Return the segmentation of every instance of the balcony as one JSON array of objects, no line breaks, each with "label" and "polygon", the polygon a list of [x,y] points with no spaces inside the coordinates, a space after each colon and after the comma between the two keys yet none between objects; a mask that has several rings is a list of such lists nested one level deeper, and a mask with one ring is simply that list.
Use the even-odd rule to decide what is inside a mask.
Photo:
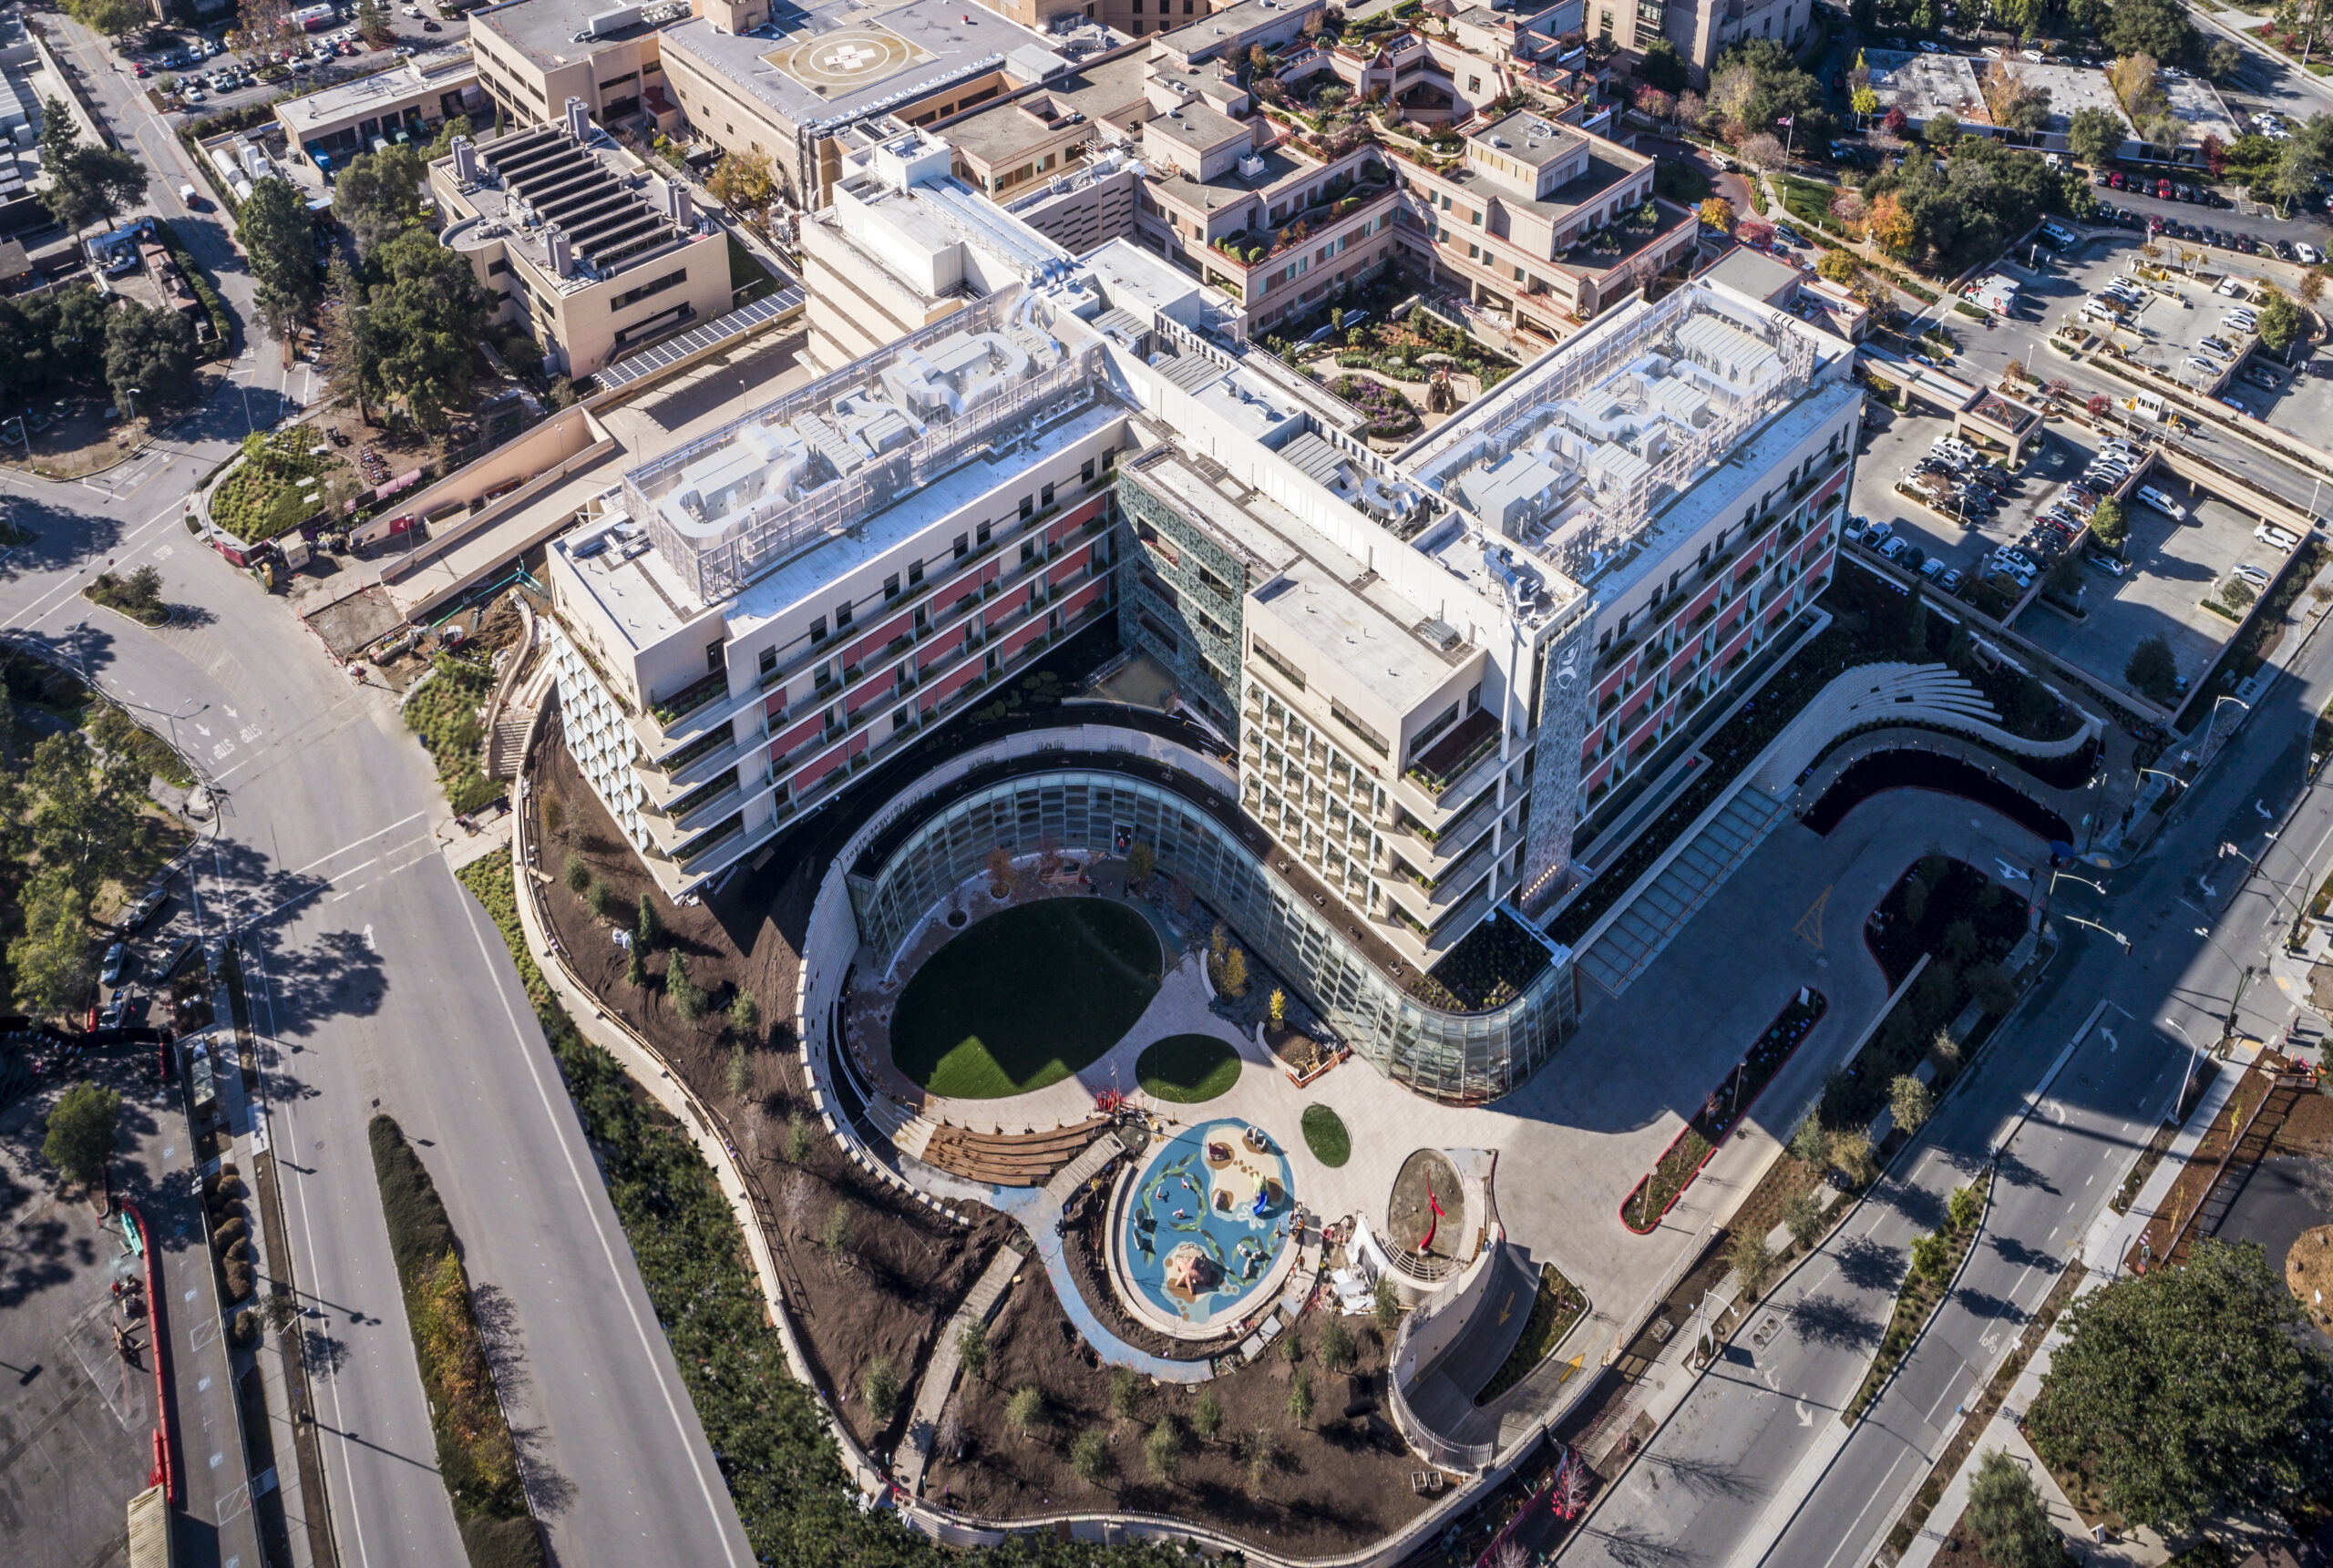
[{"label": "balcony", "polygon": [[704,738],[716,743],[705,748],[700,742],[692,745],[695,753],[685,765],[661,772],[650,769],[640,769],[636,775],[652,805],[660,810],[671,810],[672,803],[735,766],[753,748],[750,741],[742,747],[726,729],[715,728]]},{"label": "balcony", "polygon": [[1487,709],[1479,709],[1461,722],[1426,751],[1415,756],[1403,776],[1427,793],[1436,804],[1461,778],[1497,745],[1501,728],[1496,714]]},{"label": "balcony", "polygon": [[716,821],[720,814],[733,806],[741,799],[744,792],[735,776],[717,782],[717,787],[703,792],[676,806],[672,814],[676,827],[683,835],[693,833]]},{"label": "balcony", "polygon": [[726,669],[714,671],[673,694],[652,704],[651,715],[668,733],[677,730],[683,720],[717,700],[730,695]]}]

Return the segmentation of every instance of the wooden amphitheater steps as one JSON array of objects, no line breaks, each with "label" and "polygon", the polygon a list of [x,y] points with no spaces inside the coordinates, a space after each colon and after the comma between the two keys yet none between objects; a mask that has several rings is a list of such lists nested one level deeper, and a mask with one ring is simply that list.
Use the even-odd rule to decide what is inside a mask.
[{"label": "wooden amphitheater steps", "polygon": [[1112,1124],[1108,1117],[1097,1115],[1062,1128],[1017,1133],[982,1132],[919,1116],[893,1135],[895,1146],[916,1158],[955,1175],[992,1185],[1040,1186],[1066,1165]]}]

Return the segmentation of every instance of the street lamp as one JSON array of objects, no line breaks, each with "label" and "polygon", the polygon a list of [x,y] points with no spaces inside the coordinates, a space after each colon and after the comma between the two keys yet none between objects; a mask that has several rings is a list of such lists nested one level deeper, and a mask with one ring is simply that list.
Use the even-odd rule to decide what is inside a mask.
[{"label": "street lamp", "polygon": [[2072,880],[2091,888],[2104,897],[2107,891],[2102,885],[2076,876],[2061,868],[2053,870],[2050,881],[2050,890],[2053,894],[2057,882],[2061,879]]},{"label": "street lamp", "polygon": [[2131,949],[2131,942],[2127,936],[2098,923],[2061,912],[2057,917],[2071,924],[2081,926],[2102,932],[2116,941],[2126,956]]},{"label": "street lamp", "polygon": [[[2219,846],[2219,853],[2222,857],[2234,856],[2250,866],[2265,883],[2269,886],[2293,912],[2297,919],[2301,914],[2300,908],[2282,886],[2266,873],[2257,858],[2246,856],[2231,841],[2223,841]],[[2276,837],[2272,832],[2269,836],[2271,843]]]},{"label": "street lamp", "polygon": [[2194,934],[2203,938],[2233,966],[2241,969],[2239,979],[2224,1021],[2224,1038],[2235,1031],[2242,998],[2256,970],[2254,965],[2242,964],[2204,927],[2199,926],[2192,928]]}]

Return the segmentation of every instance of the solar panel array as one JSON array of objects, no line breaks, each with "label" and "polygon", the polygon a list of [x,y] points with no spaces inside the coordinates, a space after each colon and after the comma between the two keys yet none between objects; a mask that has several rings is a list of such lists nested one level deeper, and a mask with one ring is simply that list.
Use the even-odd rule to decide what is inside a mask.
[{"label": "solar panel array", "polygon": [[595,374],[602,389],[612,390],[645,377],[761,324],[803,308],[807,297],[802,286],[797,285],[755,302],[694,329],[662,342],[618,362],[605,364]]}]

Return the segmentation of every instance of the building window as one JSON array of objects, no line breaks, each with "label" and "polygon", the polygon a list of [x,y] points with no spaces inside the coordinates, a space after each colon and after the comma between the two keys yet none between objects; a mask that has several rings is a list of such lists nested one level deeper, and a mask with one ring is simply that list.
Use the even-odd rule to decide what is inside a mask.
[{"label": "building window", "polygon": [[852,624],[853,606],[848,600],[837,605],[834,614],[836,630],[839,631],[847,629]]},{"label": "building window", "polygon": [[1228,600],[1236,597],[1229,586],[1202,565],[1196,569],[1203,585],[1218,596]]},{"label": "building window", "polygon": [[1306,689],[1306,681],[1300,671],[1290,661],[1280,655],[1259,638],[1251,639],[1252,650],[1257,656],[1291,683],[1300,692]]},{"label": "building window", "polygon": [[825,618],[817,618],[812,621],[809,631],[809,639],[814,644],[823,641],[827,636],[827,627]]},{"label": "building window", "polygon": [[716,640],[706,646],[706,660],[708,671],[718,671],[724,668],[724,642]]},{"label": "building window", "polygon": [[1385,739],[1364,722],[1346,709],[1340,701],[1331,698],[1331,714],[1358,739],[1382,757],[1391,756]]},{"label": "building window", "polygon": [[1083,463],[1081,470],[1082,481],[1088,484],[1092,483],[1095,476],[1095,462],[1089,458]]},{"label": "building window", "polygon": [[883,596],[887,602],[897,599],[900,592],[900,579],[897,573],[887,575],[884,584]]},{"label": "building window", "polygon": [[969,553],[969,540],[967,535],[959,533],[953,539],[953,559],[961,559]]},{"label": "building window", "polygon": [[984,548],[991,540],[991,524],[985,520],[977,525],[975,537],[977,545]]},{"label": "building window", "polygon": [[653,295],[685,282],[687,278],[686,269],[683,269],[666,274],[617,296],[611,302],[610,311],[620,311]]},{"label": "building window", "polygon": [[774,646],[765,648],[759,652],[758,668],[760,675],[766,677],[775,672],[777,663],[777,650]]},{"label": "building window", "polygon": [[924,562],[920,559],[910,563],[908,573],[908,583],[910,588],[920,584],[924,579]]},{"label": "building window", "polygon": [[1041,494],[1041,505],[1049,508],[1053,504],[1055,487],[1054,484],[1049,483],[1043,487]]},{"label": "building window", "polygon": [[1024,520],[1032,518],[1035,512],[1033,497],[1023,496],[1019,504],[1019,517]]}]

